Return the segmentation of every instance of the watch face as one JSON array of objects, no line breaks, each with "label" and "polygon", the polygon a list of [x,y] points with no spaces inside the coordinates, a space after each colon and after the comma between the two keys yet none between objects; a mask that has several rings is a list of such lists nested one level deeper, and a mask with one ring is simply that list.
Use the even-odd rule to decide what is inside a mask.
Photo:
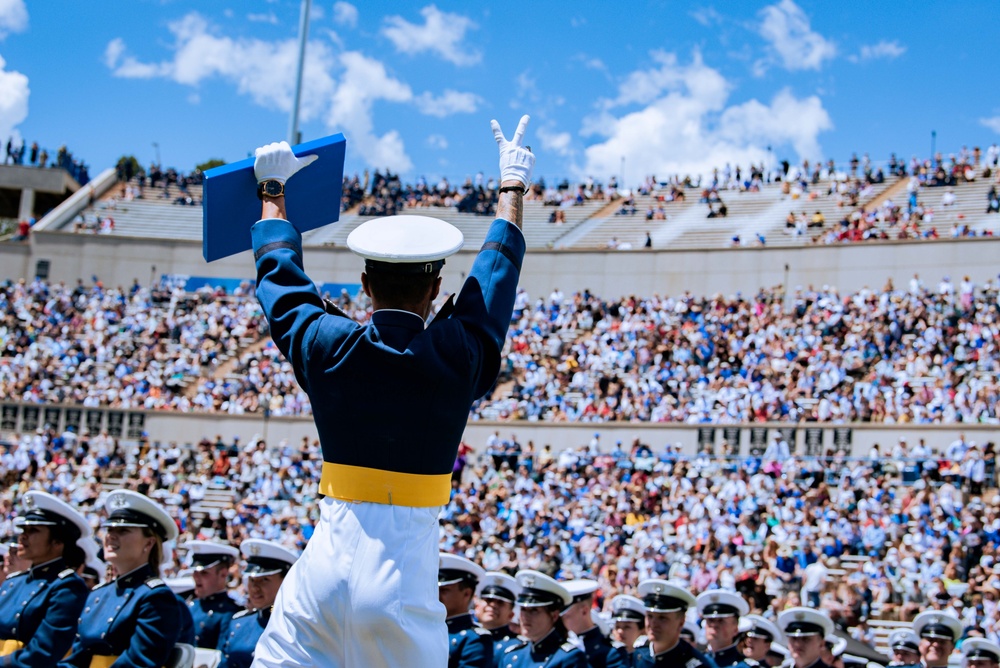
[{"label": "watch face", "polygon": [[274,197],[281,195],[283,192],[283,184],[275,180],[271,180],[264,183],[264,193],[269,196]]}]

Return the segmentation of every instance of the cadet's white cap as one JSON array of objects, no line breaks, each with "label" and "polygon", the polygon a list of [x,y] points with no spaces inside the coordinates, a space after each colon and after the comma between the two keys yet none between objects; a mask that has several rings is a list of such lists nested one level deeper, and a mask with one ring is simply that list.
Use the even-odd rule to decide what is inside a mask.
[{"label": "cadet's white cap", "polygon": [[373,219],[360,225],[348,235],[347,244],[351,251],[366,259],[366,267],[397,273],[436,273],[444,263],[444,259],[460,250],[464,242],[463,234],[458,228],[444,221],[432,217],[412,215],[397,215]]},{"label": "cadet's white cap", "polygon": [[522,607],[538,607],[558,605],[561,609],[572,603],[572,597],[566,589],[561,584],[545,574],[532,570],[524,570],[516,573],[516,581],[522,588],[517,601],[518,605]]},{"label": "cadet's white cap", "polygon": [[787,638],[818,635],[824,638],[835,630],[833,623],[829,616],[820,611],[804,607],[794,607],[783,611],[778,616],[778,624]]},{"label": "cadet's white cap", "polygon": [[670,581],[655,579],[642,581],[638,587],[638,593],[642,600],[647,611],[654,612],[668,612],[683,611],[696,604],[696,598],[685,589]]},{"label": "cadet's white cap", "polygon": [[562,582],[563,587],[568,591],[573,598],[573,603],[575,603],[587,600],[592,600],[593,594],[598,590],[598,582],[588,579],[576,579]]},{"label": "cadet's white cap", "polygon": [[704,619],[740,616],[749,613],[749,606],[743,597],[735,592],[717,589],[701,593],[696,600],[699,615]]},{"label": "cadet's white cap", "polygon": [[240,552],[233,546],[217,542],[201,540],[186,541],[181,547],[189,551],[192,557],[192,567],[194,571],[201,571],[227,560],[231,562],[239,556]]},{"label": "cadet's white cap", "polygon": [[996,662],[1000,662],[1000,645],[982,638],[968,638],[962,642],[961,650],[965,661],[973,659],[984,659]]},{"label": "cadet's white cap", "polygon": [[507,601],[515,604],[517,596],[520,592],[520,587],[517,582],[512,576],[499,572],[486,572],[484,576],[480,579],[477,595],[483,599],[498,599]]},{"label": "cadet's white cap", "polygon": [[442,552],[439,555],[438,586],[444,586],[464,582],[473,587],[477,585],[479,581],[485,574],[485,570],[474,562],[464,557],[448,553]]},{"label": "cadet's white cap", "polygon": [[286,574],[297,558],[296,554],[279,543],[260,539],[248,539],[241,542],[240,551],[246,560],[245,574],[249,577],[262,577],[275,574]]},{"label": "cadet's white cap", "polygon": [[34,490],[26,492],[23,496],[22,501],[26,511],[19,526],[28,526],[33,525],[59,527],[67,529],[74,534],[79,534],[77,542],[92,535],[92,529],[84,516],[66,502],[51,494],[41,491]]},{"label": "cadet's white cap", "polygon": [[739,632],[751,637],[764,639],[773,642],[783,642],[783,635],[778,627],[769,620],[759,615],[745,615],[740,618],[739,623]]},{"label": "cadet's white cap", "polygon": [[913,630],[919,637],[948,639],[955,643],[962,635],[962,624],[957,618],[936,610],[930,610],[918,614],[913,621]]},{"label": "cadet's white cap", "polygon": [[640,623],[644,622],[645,616],[645,608],[642,601],[634,596],[624,595],[618,595],[611,600],[612,616],[613,621],[633,622]]},{"label": "cadet's white cap", "polygon": [[111,492],[105,500],[105,507],[108,512],[108,519],[104,522],[104,526],[141,527],[149,528],[158,534],[162,540],[168,541],[176,539],[179,533],[176,523],[161,505],[142,494],[129,490],[118,489]]}]

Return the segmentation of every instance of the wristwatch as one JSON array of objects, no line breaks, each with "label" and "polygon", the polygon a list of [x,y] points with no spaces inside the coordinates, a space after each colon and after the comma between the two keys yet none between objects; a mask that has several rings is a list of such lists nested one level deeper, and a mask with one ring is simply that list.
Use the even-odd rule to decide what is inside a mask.
[{"label": "wristwatch", "polygon": [[280,181],[273,179],[269,179],[259,183],[258,185],[257,192],[258,198],[262,200],[266,196],[272,198],[280,197],[284,195],[284,184]]}]

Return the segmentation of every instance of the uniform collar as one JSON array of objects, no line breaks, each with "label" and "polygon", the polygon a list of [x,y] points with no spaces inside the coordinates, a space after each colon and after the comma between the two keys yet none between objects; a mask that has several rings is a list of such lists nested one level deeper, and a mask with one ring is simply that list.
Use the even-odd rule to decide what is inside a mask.
[{"label": "uniform collar", "polygon": [[118,577],[115,582],[118,589],[129,588],[134,588],[150,579],[152,575],[152,570],[148,564],[144,564]]},{"label": "uniform collar", "polygon": [[412,312],[398,309],[380,309],[373,312],[371,318],[371,322],[376,325],[381,325],[396,326],[421,331],[424,329],[424,319]]},{"label": "uniform collar", "polygon": [[65,561],[61,556],[37,566],[30,567],[28,574],[28,581],[39,579],[51,580],[53,575],[57,575],[60,572],[65,569]]},{"label": "uniform collar", "polygon": [[446,622],[449,632],[455,632],[474,627],[474,624],[470,613],[463,613],[446,619]]},{"label": "uniform collar", "polygon": [[681,640],[679,640],[671,647],[659,653],[655,653],[653,645],[652,640],[650,640],[648,645],[650,654],[653,658],[670,653],[680,647]]},{"label": "uniform collar", "polygon": [[533,654],[537,652],[547,655],[553,653],[563,642],[562,637],[557,633],[554,627],[551,632],[536,643],[532,643],[532,652]]},{"label": "uniform collar", "polygon": [[725,657],[730,654],[737,653],[739,660],[743,659],[742,655],[739,655],[735,644],[731,645],[723,648],[709,653],[712,658],[720,658]]},{"label": "uniform collar", "polygon": [[228,590],[221,590],[223,591],[216,592],[205,597],[200,600],[205,602],[209,602],[220,597],[224,596],[228,596]]}]

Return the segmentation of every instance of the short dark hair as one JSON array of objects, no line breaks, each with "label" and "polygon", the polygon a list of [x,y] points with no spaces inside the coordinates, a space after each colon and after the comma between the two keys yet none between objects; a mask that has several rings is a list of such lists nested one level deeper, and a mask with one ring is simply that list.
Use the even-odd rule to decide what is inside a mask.
[{"label": "short dark hair", "polygon": [[367,272],[369,287],[373,297],[384,303],[397,304],[411,306],[419,303],[425,299],[432,288],[439,275],[437,272],[429,274],[407,274],[384,272],[369,268]]}]

